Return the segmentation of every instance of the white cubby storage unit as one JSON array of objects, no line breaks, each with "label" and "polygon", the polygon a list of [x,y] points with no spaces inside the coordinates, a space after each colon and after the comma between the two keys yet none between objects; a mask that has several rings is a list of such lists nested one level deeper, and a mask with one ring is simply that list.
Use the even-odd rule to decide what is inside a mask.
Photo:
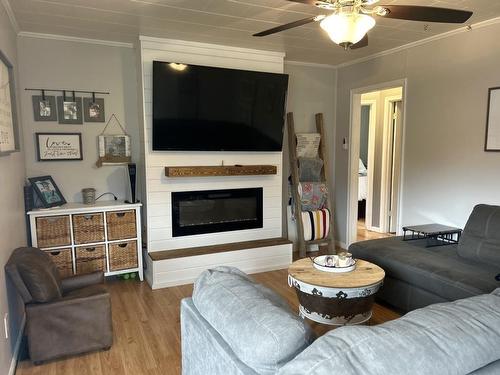
[{"label": "white cubby storage unit", "polygon": [[69,203],[59,207],[48,209],[36,209],[29,212],[30,226],[32,245],[48,253],[52,258],[63,277],[102,270],[105,276],[109,276],[133,272],[138,272],[141,282],[143,277],[140,204],[128,204],[118,201],[102,202],[91,205]]}]

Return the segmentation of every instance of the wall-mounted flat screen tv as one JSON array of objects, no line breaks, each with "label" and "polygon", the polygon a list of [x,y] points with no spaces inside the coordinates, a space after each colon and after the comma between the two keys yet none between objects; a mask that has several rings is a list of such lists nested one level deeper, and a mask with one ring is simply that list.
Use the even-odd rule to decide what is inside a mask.
[{"label": "wall-mounted flat screen tv", "polygon": [[284,115],[289,75],[221,68],[153,61],[153,117],[152,144],[153,150],[162,151],[170,150],[201,151],[282,151]]}]

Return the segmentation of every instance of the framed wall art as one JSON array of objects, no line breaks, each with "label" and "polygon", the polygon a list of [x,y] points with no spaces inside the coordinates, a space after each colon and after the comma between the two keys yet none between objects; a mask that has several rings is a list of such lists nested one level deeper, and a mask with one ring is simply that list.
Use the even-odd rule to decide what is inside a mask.
[{"label": "framed wall art", "polygon": [[38,177],[33,177],[28,179],[33,188],[33,189],[45,208],[60,206],[66,203],[65,199],[51,176],[42,176]]},{"label": "framed wall art", "polygon": [[37,161],[66,161],[83,160],[82,147],[82,142],[81,133],[36,133],[37,157]]},{"label": "framed wall art", "polygon": [[500,87],[489,88],[488,96],[487,117],[486,132],[485,147],[485,151],[491,151],[500,152]]},{"label": "framed wall art", "polygon": [[18,128],[16,106],[15,89],[13,67],[5,55],[0,50],[0,156],[9,154],[16,151],[19,151]]},{"label": "framed wall art", "polygon": [[[105,126],[102,132],[98,137],[98,144],[99,158],[96,164],[97,168],[106,165],[127,164],[131,162],[131,144],[130,137],[126,132],[123,126],[113,112]],[[114,133],[107,135],[106,131],[113,121],[120,128],[121,134]]]},{"label": "framed wall art", "polygon": [[57,97],[58,121],[61,124],[83,124],[82,109],[82,98],[80,97],[62,95]]},{"label": "framed wall art", "polygon": [[57,121],[57,113],[56,100],[55,96],[35,95],[31,97],[32,99],[34,118],[35,121]]},{"label": "framed wall art", "polygon": [[110,135],[106,134],[98,136],[99,150],[99,156],[105,164],[112,164],[129,163],[131,159],[130,137],[126,134],[114,135]]},{"label": "framed wall art", "polygon": [[104,98],[98,98],[92,97],[94,98],[83,98],[83,104],[84,122],[105,122],[105,115]]}]

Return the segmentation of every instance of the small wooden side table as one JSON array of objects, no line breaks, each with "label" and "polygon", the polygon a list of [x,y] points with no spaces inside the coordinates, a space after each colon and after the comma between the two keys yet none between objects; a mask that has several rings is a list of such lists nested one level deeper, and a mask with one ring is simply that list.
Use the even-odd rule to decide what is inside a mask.
[{"label": "small wooden side table", "polygon": [[295,288],[299,301],[299,313],[301,317],[305,317],[315,322],[332,325],[350,325],[363,323],[371,318],[374,296],[382,285],[385,273],[382,268],[372,263],[358,259],[356,265],[356,269],[350,272],[342,273],[333,273],[321,271],[315,268],[310,258],[303,258],[291,264],[288,270],[288,285]]}]

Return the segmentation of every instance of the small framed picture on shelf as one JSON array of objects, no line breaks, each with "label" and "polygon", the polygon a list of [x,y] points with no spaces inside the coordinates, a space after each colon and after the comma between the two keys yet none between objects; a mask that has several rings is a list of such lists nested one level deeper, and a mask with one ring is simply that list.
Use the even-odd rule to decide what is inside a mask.
[{"label": "small framed picture on shelf", "polygon": [[83,98],[83,102],[84,122],[105,122],[105,113],[104,98]]},{"label": "small framed picture on shelf", "polygon": [[36,194],[42,203],[44,208],[49,208],[64,205],[66,201],[63,196],[56,184],[51,176],[42,176],[36,177],[29,178],[30,183],[32,186]]},{"label": "small framed picture on shelf", "polygon": [[83,124],[82,109],[82,97],[65,96],[67,97],[59,96],[57,97],[58,119],[59,124]]},{"label": "small framed picture on shelf", "polygon": [[37,161],[74,161],[83,160],[82,147],[82,142],[81,133],[36,133],[37,157]]},{"label": "small framed picture on shelf", "polygon": [[34,121],[57,121],[57,112],[56,101],[55,96],[43,96],[34,95],[32,98],[34,117]]}]

